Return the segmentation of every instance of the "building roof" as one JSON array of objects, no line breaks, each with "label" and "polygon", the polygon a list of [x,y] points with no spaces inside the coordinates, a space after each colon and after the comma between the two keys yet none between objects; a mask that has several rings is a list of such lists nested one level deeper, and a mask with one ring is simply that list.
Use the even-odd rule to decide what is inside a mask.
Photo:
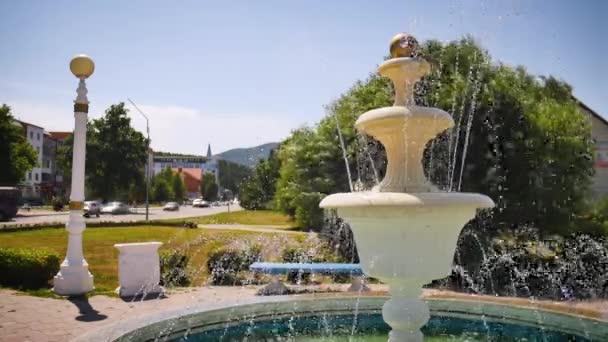
[{"label": "building roof", "polygon": [[209,142],[207,150],[206,157],[210,159],[211,157],[212,159],[212,154],[210,144]]},{"label": "building roof", "polygon": [[72,132],[53,131],[49,132],[48,132],[51,137],[58,140],[65,140],[68,136],[72,134]]},{"label": "building roof", "polygon": [[31,126],[36,127],[42,129],[43,129],[43,127],[26,122],[25,122],[21,120],[15,119],[13,120],[24,126]]},{"label": "building roof", "polygon": [[572,99],[583,109],[595,117],[606,125],[608,126],[608,120],[592,109],[584,103],[574,96],[572,96]]},{"label": "building roof", "polygon": [[200,185],[202,177],[202,169],[198,168],[172,168],[172,171],[179,173],[182,175],[186,189],[186,192],[191,193],[199,193]]}]

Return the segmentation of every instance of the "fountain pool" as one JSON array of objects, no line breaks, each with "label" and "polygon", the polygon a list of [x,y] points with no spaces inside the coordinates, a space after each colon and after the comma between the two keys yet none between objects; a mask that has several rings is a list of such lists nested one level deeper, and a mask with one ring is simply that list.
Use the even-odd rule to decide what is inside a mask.
[{"label": "fountain pool", "polygon": [[[133,327],[133,321],[121,327],[113,327],[112,332],[103,336],[114,336],[116,341],[307,341],[366,341],[385,341],[390,328],[383,320],[381,314],[382,307],[388,296],[366,295],[357,298],[342,296],[284,296],[265,298],[263,302],[235,306],[231,305],[204,311],[179,311],[163,314],[164,319],[155,322],[145,319],[135,323],[144,326],[117,336],[116,332]],[[605,341],[608,336],[608,323],[597,320],[546,310],[504,305],[490,302],[450,299],[428,299],[432,319],[423,327],[424,341]]]}]

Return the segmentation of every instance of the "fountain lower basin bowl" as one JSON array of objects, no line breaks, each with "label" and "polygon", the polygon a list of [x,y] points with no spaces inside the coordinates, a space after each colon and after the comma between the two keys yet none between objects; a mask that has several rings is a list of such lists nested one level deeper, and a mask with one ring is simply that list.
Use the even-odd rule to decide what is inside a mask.
[{"label": "fountain lower basin bowl", "polygon": [[335,194],[325,197],[319,205],[323,208],[337,209],[338,215],[346,220],[353,231],[363,271],[369,276],[377,278],[386,283],[407,282],[404,287],[420,289],[422,285],[449,274],[459,234],[464,225],[475,216],[477,209],[493,207],[494,203],[490,198],[484,195],[468,193],[405,193],[375,192],[371,191]]},{"label": "fountain lower basin bowl", "polygon": [[[152,341],[156,340],[171,341],[274,341],[386,341],[389,328],[382,320],[380,310],[387,297],[379,296],[350,297],[346,296],[297,298],[282,296],[264,299],[262,303],[216,308],[212,310],[199,308],[165,313],[161,316],[150,319],[140,319],[138,328],[125,331],[124,326],[133,323],[125,322],[120,326],[107,327],[110,336],[103,331],[91,332],[90,336],[82,336],[81,341]],[[431,319],[423,329],[426,341],[590,341],[604,341],[608,339],[608,322],[550,311],[511,306],[493,303],[464,300],[450,300],[428,299],[428,304],[431,310]]]}]

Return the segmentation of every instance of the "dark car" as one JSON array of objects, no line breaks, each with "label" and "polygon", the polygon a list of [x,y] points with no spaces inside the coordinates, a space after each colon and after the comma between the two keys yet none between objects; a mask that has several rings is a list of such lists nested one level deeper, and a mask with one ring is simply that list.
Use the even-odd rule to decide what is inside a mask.
[{"label": "dark car", "polygon": [[20,201],[21,197],[21,193],[19,189],[14,187],[0,187],[0,221],[4,221],[9,220],[16,216],[18,209],[18,205]]}]

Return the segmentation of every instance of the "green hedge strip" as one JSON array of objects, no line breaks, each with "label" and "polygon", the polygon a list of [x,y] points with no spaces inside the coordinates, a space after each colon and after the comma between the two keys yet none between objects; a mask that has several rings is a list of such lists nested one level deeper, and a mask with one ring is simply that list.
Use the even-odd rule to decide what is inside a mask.
[{"label": "green hedge strip", "polygon": [[60,268],[60,257],[56,252],[40,249],[10,249],[0,248],[0,285],[21,288],[40,288],[47,287],[50,281]]}]

